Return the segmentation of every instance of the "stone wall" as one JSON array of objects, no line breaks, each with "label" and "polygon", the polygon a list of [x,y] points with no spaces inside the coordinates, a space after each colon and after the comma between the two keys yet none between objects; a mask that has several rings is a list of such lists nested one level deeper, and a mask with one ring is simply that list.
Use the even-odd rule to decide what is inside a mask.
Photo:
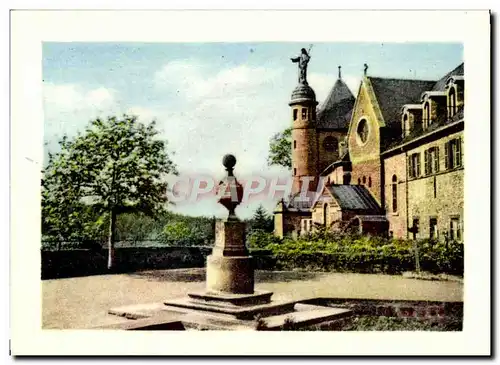
[{"label": "stone wall", "polygon": [[408,218],[411,226],[414,218],[419,218],[419,231],[416,238],[429,238],[430,218],[437,218],[438,239],[444,239],[444,233],[449,231],[451,218],[458,218],[463,231],[464,187],[464,171],[463,167],[450,170],[445,170],[444,154],[444,144],[451,139],[463,136],[463,132],[458,132],[439,139],[435,141],[422,145],[417,148],[407,151],[409,155],[413,153],[420,153],[421,157],[421,167],[422,175],[424,175],[424,151],[431,147],[439,147],[440,172],[427,176],[422,176],[408,181],[408,199],[409,203]]},{"label": "stone wall", "polygon": [[378,157],[377,159],[356,163],[358,164],[353,164],[351,176],[351,185],[358,185],[363,185],[370,191],[372,195],[379,204],[382,205],[381,170],[381,165],[380,160]]},{"label": "stone wall", "polygon": [[[206,258],[212,251],[212,247],[129,247],[129,248],[116,248],[116,267],[113,272],[130,272],[142,270],[189,268],[205,267]],[[109,274],[107,267],[107,250],[63,250],[59,251],[41,251],[41,279],[48,279],[83,276]],[[262,269],[274,263],[267,256],[254,255],[256,269]]]},{"label": "stone wall", "polygon": [[[389,231],[392,231],[394,237],[401,238],[408,238],[407,214],[406,197],[406,156],[404,152],[384,160],[385,203],[384,207],[389,224]],[[397,184],[397,202],[396,211],[393,211],[393,176],[396,176]]]}]

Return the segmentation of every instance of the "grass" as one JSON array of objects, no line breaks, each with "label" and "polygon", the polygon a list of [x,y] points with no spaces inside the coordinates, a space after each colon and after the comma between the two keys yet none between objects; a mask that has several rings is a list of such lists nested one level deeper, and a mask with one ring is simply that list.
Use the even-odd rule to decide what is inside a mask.
[{"label": "grass", "polygon": [[[413,318],[403,318],[379,316],[354,316],[356,317],[343,320],[333,321],[329,323],[319,324],[304,328],[296,327],[292,320],[285,321],[284,325],[281,327],[281,331],[438,331],[462,331],[462,321],[457,318],[449,319],[443,322],[439,322],[427,320],[421,320]],[[265,330],[265,328],[258,328],[258,330]]]},{"label": "grass", "polygon": [[379,316],[360,316],[353,319],[351,323],[342,329],[344,331],[462,331],[462,322],[458,319],[449,320],[443,323],[406,318],[387,317]]}]

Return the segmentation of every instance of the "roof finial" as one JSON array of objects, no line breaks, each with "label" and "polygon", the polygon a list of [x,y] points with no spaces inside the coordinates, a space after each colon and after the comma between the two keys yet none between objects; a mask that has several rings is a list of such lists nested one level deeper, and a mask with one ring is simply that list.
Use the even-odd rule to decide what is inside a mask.
[{"label": "roof finial", "polygon": [[366,77],[367,74],[368,66],[365,62],[364,67],[364,74]]},{"label": "roof finial", "polygon": [[339,64],[338,69],[338,78],[341,79],[341,67]]}]

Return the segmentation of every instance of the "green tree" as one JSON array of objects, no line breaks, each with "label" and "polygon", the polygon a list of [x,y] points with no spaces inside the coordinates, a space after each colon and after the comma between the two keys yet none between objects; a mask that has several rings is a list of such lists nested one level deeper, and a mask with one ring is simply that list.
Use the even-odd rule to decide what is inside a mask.
[{"label": "green tree", "polygon": [[268,214],[262,205],[259,205],[254,214],[251,221],[251,226],[252,230],[261,230],[265,232],[272,232],[274,227],[273,226],[273,221],[272,219]]},{"label": "green tree", "polygon": [[292,146],[291,132],[291,128],[286,128],[283,132],[275,134],[271,139],[269,144],[269,148],[268,165],[277,165],[285,167],[290,170],[292,166],[291,152]]},{"label": "green tree", "polygon": [[64,228],[65,223],[70,227],[83,221],[79,206],[91,206],[94,212],[98,213],[101,223],[103,215],[108,215],[108,268],[112,269],[114,262],[114,249],[117,215],[127,212],[140,212],[152,216],[165,210],[167,201],[166,188],[167,190],[166,175],[170,173],[176,174],[176,168],[166,150],[166,141],[159,139],[154,121],[147,125],[139,122],[135,116],[124,115],[123,117],[109,117],[105,120],[99,118],[90,122],[83,134],[79,133],[72,139],[65,137],[60,141],[61,151],[53,155],[49,154],[48,164],[43,173],[42,189],[43,209],[43,225],[50,230],[59,230],[64,237],[71,228]]}]

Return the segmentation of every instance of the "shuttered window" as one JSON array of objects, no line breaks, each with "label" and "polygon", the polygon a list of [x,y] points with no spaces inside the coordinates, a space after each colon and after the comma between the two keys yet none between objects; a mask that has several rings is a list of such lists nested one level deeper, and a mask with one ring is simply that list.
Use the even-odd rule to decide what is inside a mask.
[{"label": "shuttered window", "polygon": [[461,137],[451,140],[445,144],[445,169],[451,169],[462,166],[462,139]]},{"label": "shuttered window", "polygon": [[421,172],[420,167],[420,153],[415,153],[411,155],[410,154],[409,163],[409,175],[411,178],[415,178],[420,176]]},{"label": "shuttered window", "polygon": [[439,147],[434,147],[434,172],[438,173],[440,169],[439,166]]},{"label": "shuttered window", "polygon": [[424,152],[425,175],[428,175],[439,172],[439,148],[437,147],[432,147]]},{"label": "shuttered window", "polygon": [[425,171],[425,175],[429,175],[430,173],[430,161],[429,150],[425,150],[424,153],[424,161]]},{"label": "shuttered window", "polygon": [[416,164],[416,175],[418,178],[421,174],[420,165],[420,154],[418,153],[419,154],[415,154]]}]

